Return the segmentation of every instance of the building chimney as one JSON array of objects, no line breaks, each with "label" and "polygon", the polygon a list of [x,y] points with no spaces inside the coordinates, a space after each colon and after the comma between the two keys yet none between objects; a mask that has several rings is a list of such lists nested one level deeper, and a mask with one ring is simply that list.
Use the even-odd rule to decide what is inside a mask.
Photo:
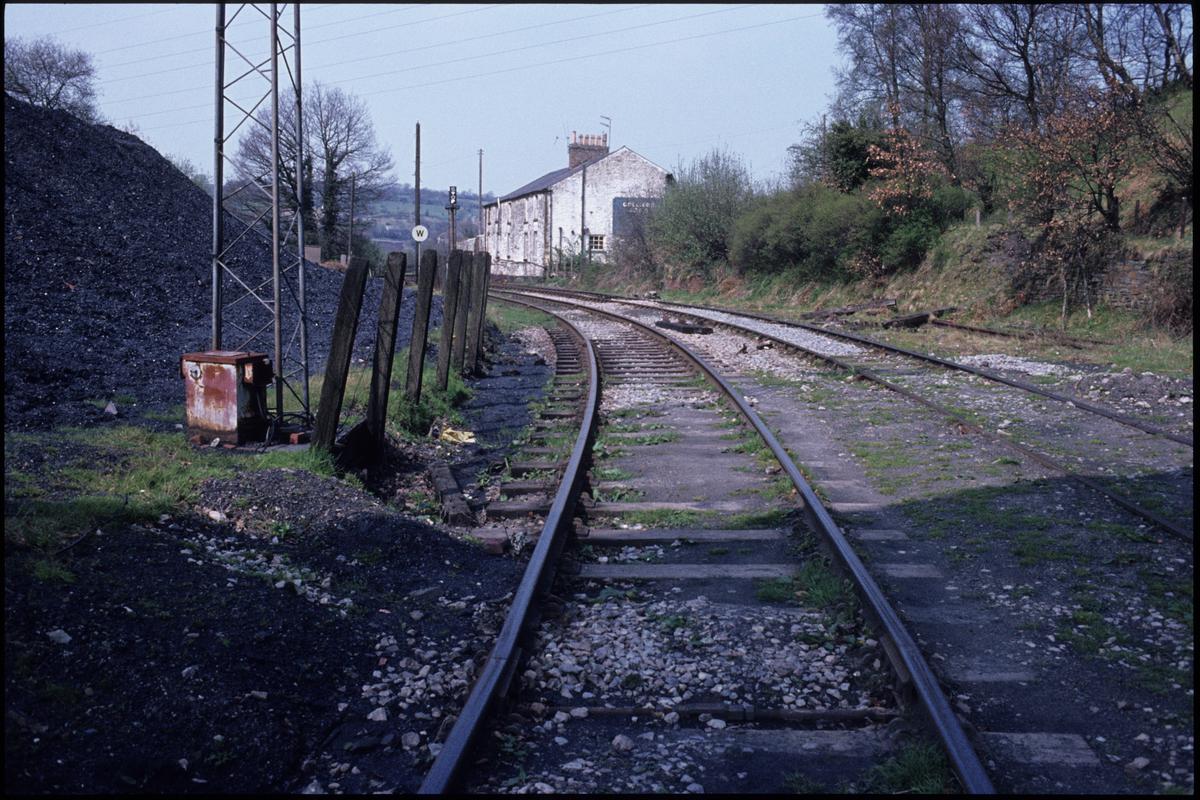
[{"label": "building chimney", "polygon": [[584,163],[591,161],[608,154],[609,150],[606,134],[597,135],[593,134],[578,134],[573,130],[571,137],[571,141],[568,146],[569,168],[574,168]]}]

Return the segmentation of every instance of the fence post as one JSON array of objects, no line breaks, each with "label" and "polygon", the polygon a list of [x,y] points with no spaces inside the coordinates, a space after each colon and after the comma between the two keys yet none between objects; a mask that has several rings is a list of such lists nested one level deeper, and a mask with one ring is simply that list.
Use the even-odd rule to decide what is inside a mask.
[{"label": "fence post", "polygon": [[492,289],[492,253],[480,253],[480,257],[484,260],[484,290],[481,294],[484,298],[479,307],[479,352],[475,359],[475,371],[478,373],[484,352],[484,332],[487,326],[487,293]]},{"label": "fence post", "polygon": [[398,321],[403,295],[403,286],[407,263],[406,253],[390,252],[387,258],[384,287],[379,309],[367,419],[368,429],[377,452],[381,452],[385,441],[385,427]]},{"label": "fence post", "polygon": [[422,256],[417,275],[416,301],[406,379],[406,396],[414,402],[419,402],[422,385],[422,377],[428,334],[428,327],[432,298],[434,278],[437,268],[437,253],[433,250],[427,250]]},{"label": "fence post", "polygon": [[458,292],[461,274],[462,252],[452,251],[448,260],[445,280],[442,325],[438,356],[437,386],[442,392],[447,389],[451,358],[451,353],[456,314],[458,303]]},{"label": "fence post", "polygon": [[332,451],[337,429],[363,297],[368,269],[367,260],[355,257],[350,262],[343,280],[333,332],[317,414],[313,442],[314,448]]},{"label": "fence post", "polygon": [[486,305],[486,298],[488,271],[485,253],[476,253],[473,258],[474,280],[472,303],[467,342],[467,351],[465,361],[465,371],[469,373],[477,373],[482,345],[483,321]]},{"label": "fence post", "polygon": [[470,315],[471,295],[473,284],[473,276],[472,261],[461,251],[455,250],[461,259],[460,276],[457,297],[456,312],[453,329],[453,342],[451,356],[451,366],[457,373],[461,374],[463,369],[468,319]]},{"label": "fence post", "polygon": [[463,370],[464,374],[474,373],[479,349],[479,327],[478,322],[482,307],[483,275],[483,263],[482,254],[472,254],[470,260],[472,275],[472,283],[469,301]]}]

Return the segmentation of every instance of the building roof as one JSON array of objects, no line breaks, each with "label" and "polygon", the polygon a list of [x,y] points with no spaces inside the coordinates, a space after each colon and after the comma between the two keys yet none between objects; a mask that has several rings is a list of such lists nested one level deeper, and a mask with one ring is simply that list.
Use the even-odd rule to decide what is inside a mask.
[{"label": "building roof", "polygon": [[589,160],[572,168],[568,167],[553,171],[544,175],[493,201],[485,204],[489,206],[546,190],[556,184],[589,166],[624,150],[634,153],[628,147],[622,146],[616,150]]}]

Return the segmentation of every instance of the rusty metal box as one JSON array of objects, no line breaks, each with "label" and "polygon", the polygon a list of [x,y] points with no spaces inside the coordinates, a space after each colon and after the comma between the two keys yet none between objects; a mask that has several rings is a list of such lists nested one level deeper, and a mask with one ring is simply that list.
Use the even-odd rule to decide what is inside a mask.
[{"label": "rusty metal box", "polygon": [[186,415],[188,434],[240,443],[264,440],[270,422],[266,406],[266,388],[273,379],[273,370],[266,354],[231,351],[208,351],[184,354],[181,358],[181,368],[186,390]]}]

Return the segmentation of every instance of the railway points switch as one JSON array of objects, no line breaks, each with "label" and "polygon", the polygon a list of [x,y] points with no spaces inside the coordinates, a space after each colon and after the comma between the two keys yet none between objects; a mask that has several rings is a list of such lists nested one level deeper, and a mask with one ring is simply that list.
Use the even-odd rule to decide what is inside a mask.
[{"label": "railway points switch", "polygon": [[186,424],[189,437],[198,435],[206,439],[217,438],[239,444],[261,441],[265,438],[270,424],[266,403],[266,390],[274,378],[271,362],[265,354],[234,351],[191,352],[181,356],[181,372],[185,382],[186,396]]}]

